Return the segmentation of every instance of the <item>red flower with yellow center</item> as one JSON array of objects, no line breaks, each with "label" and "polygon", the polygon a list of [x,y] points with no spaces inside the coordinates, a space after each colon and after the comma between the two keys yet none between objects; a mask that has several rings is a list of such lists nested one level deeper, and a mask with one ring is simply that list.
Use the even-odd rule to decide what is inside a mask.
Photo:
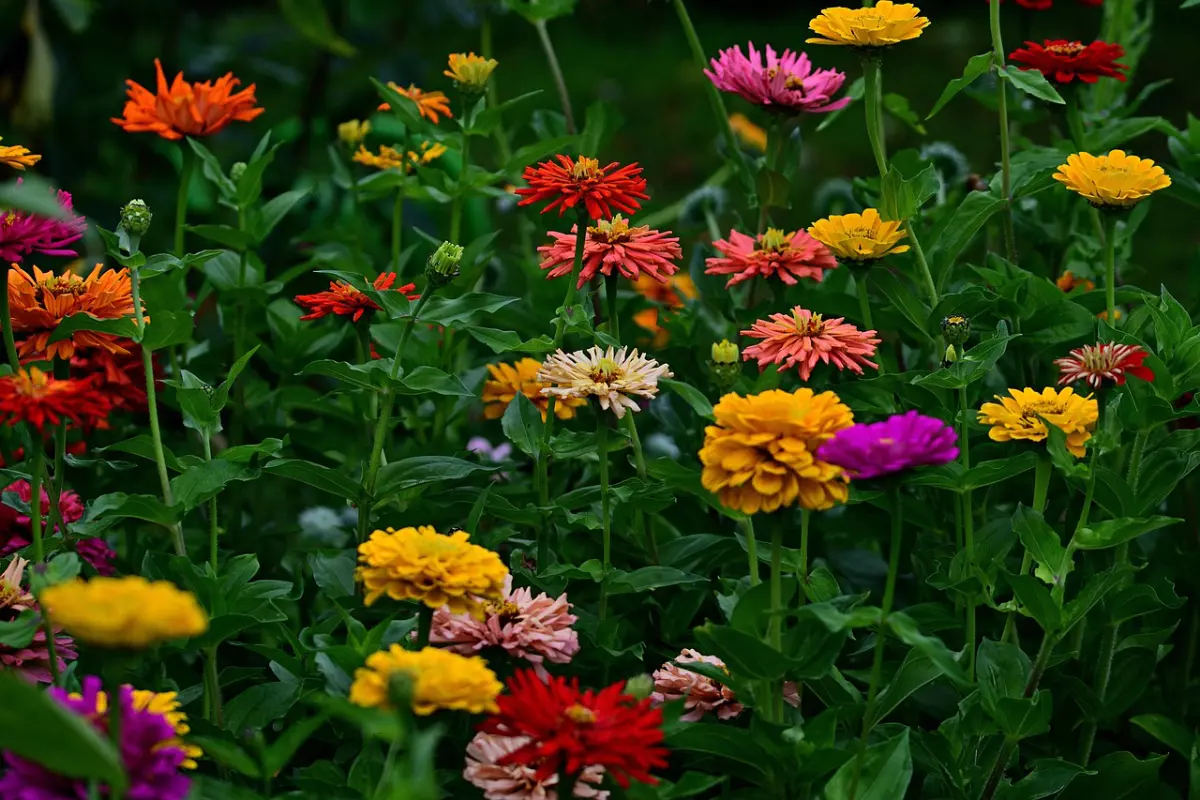
[{"label": "red flower with yellow center", "polygon": [[1063,385],[1084,379],[1091,387],[1098,389],[1106,379],[1119,386],[1126,384],[1126,374],[1148,381],[1155,380],[1155,374],[1150,368],[1143,365],[1143,361],[1150,354],[1138,345],[1107,343],[1099,343],[1095,345],[1087,345],[1071,351],[1069,357],[1056,359],[1054,363],[1059,367],[1061,374],[1057,384]]},{"label": "red flower with yellow center", "polygon": [[86,277],[69,271],[59,274],[33,266],[31,274],[14,263],[9,271],[8,294],[14,332],[25,337],[19,342],[18,351],[22,359],[72,359],[77,347],[100,349],[115,354],[128,355],[127,341],[110,334],[91,331],[75,331],[69,337],[50,343],[51,334],[64,319],[82,313],[97,319],[117,319],[134,316],[130,276],[127,269],[106,270],[98,263]]},{"label": "red flower with yellow center", "polygon": [[76,426],[87,430],[101,425],[106,421],[111,405],[107,398],[94,387],[91,380],[55,379],[34,366],[0,378],[0,414],[11,427],[22,421],[29,423],[40,432],[46,433],[46,425],[57,426],[63,418],[69,420]]},{"label": "red flower with yellow center", "polygon": [[1076,79],[1084,83],[1095,83],[1102,77],[1111,77],[1123,82],[1127,79],[1123,72],[1128,66],[1117,63],[1117,59],[1124,57],[1125,51],[1121,45],[1098,41],[1085,45],[1079,41],[1057,40],[1045,40],[1042,45],[1028,40],[1025,47],[1016,50],[1008,57],[1023,70],[1038,70],[1049,80],[1062,84],[1070,83]]},{"label": "red flower with yellow center", "polygon": [[517,204],[522,206],[549,200],[542,213],[558,208],[560,216],[568,209],[573,209],[581,203],[591,219],[607,219],[613,216],[613,208],[631,214],[640,209],[640,200],[650,199],[645,193],[646,181],[641,176],[642,170],[636,163],[621,167],[616,161],[601,168],[597,159],[581,156],[574,160],[564,155],[555,155],[556,161],[546,161],[534,166],[526,166],[523,177],[529,186],[514,190],[523,199]]},{"label": "red flower with yellow center", "polygon": [[[439,121],[439,114],[452,119],[450,103],[446,95],[440,91],[425,92],[412,84],[406,89],[393,82],[388,82],[388,87],[417,104],[418,114],[436,125]],[[387,111],[391,109],[390,104],[385,102],[378,106],[378,110]]]},{"label": "red flower with yellow center", "polygon": [[177,140],[187,136],[205,136],[217,133],[232,121],[250,122],[265,110],[256,106],[255,87],[254,83],[238,93],[234,91],[241,82],[230,72],[215,81],[187,82],[180,71],[168,87],[160,60],[155,58],[156,78],[156,92],[151,92],[133,80],[127,80],[128,98],[121,118],[112,118],[113,122],[128,132],[151,132],[169,140]]},{"label": "red flower with yellow center", "polygon": [[[294,297],[295,302],[310,312],[300,318],[304,320],[319,319],[331,314],[341,316],[351,316],[354,322],[358,322],[367,311],[379,310],[380,306],[370,297],[344,281],[331,281],[327,291]],[[373,287],[379,291],[390,291],[397,278],[396,272],[380,273],[373,283]],[[419,299],[420,294],[413,294],[416,284],[408,283],[393,290],[402,294],[410,301]]]}]

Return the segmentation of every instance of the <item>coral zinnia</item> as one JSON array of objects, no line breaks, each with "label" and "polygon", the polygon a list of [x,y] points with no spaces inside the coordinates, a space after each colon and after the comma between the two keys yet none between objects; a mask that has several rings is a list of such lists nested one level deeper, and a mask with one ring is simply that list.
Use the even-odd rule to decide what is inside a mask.
[{"label": "coral zinnia", "polygon": [[[329,290],[312,294],[294,296],[295,302],[310,312],[299,319],[305,320],[319,319],[328,315],[351,316],[353,322],[358,322],[367,311],[379,310],[380,306],[374,300],[345,281],[337,280],[329,282]],[[411,301],[419,299],[420,294],[414,294],[415,284],[411,283],[391,289],[397,278],[397,274],[393,272],[386,272],[375,278],[372,285],[378,291],[396,291]]]},{"label": "coral zinnia", "polygon": [[[647,275],[640,276],[634,283],[634,289],[649,301],[664,306],[664,311],[673,311],[684,307],[686,301],[695,300],[698,296],[698,290],[689,275],[681,271],[669,277],[664,284]],[[653,344],[655,348],[663,348],[668,342],[670,337],[668,331],[659,324],[660,309],[654,306],[637,311],[633,316],[634,324],[654,335]]]},{"label": "coral zinnia", "polygon": [[1100,207],[1129,208],[1159,190],[1171,186],[1171,180],[1162,167],[1150,159],[1142,159],[1119,150],[1112,150],[1108,155],[1095,156],[1084,152],[1069,155],[1066,164],[1060,165],[1052,177],[1089,201],[1092,205]]},{"label": "coral zinnia", "polygon": [[104,394],[97,390],[91,380],[57,379],[32,366],[0,378],[0,413],[10,426],[25,421],[44,433],[46,425],[57,426],[64,417],[84,430],[96,427],[104,423],[111,409],[111,403]]},{"label": "coral zinnia", "polygon": [[469,542],[469,533],[457,531],[447,536],[439,533],[431,525],[412,528],[376,530],[358,548],[359,565],[356,576],[364,585],[366,605],[371,605],[384,594],[394,600],[414,600],[434,609],[446,606],[454,613],[483,614],[482,602],[501,599],[508,571],[496,553]]},{"label": "coral zinnia", "polygon": [[[554,774],[538,779],[536,767],[530,765],[505,763],[506,757],[530,743],[529,737],[519,736],[514,737],[502,736],[479,732],[467,745],[463,778],[483,791],[485,800],[558,800],[560,796],[557,790],[559,776]],[[603,783],[604,769],[598,766],[584,768],[577,777],[572,797],[588,800],[607,800],[610,793],[597,788]]]},{"label": "coral zinnia", "polygon": [[[631,227],[623,215],[617,214],[610,220],[599,220],[596,226],[587,228],[582,268],[576,285],[581,287],[598,273],[608,276],[612,274],[614,269],[627,278],[634,280],[645,274],[662,283],[679,268],[672,262],[683,257],[678,237],[643,226]],[[569,275],[573,270],[578,228],[575,224],[570,233],[548,232],[554,243],[536,248],[545,259],[539,264],[542,270],[549,270],[547,278],[555,278]]]},{"label": "coral zinnia", "polygon": [[74,356],[77,347],[93,348],[124,355],[130,353],[123,343],[128,342],[110,334],[81,330],[55,342],[50,342],[51,335],[63,320],[79,313],[97,319],[118,319],[132,316],[134,311],[129,270],[105,270],[100,263],[85,277],[70,271],[59,274],[32,266],[32,276],[14,263],[9,272],[8,291],[14,332],[25,337],[19,343],[18,351],[22,359],[35,358],[42,360],[57,358],[68,360]]},{"label": "coral zinnia", "polygon": [[726,288],[758,276],[768,278],[775,276],[788,285],[795,285],[801,277],[822,281],[825,271],[838,267],[837,262],[827,247],[802,230],[789,233],[779,229],[770,228],[755,238],[731,229],[728,239],[719,239],[712,244],[723,256],[706,259],[705,274],[730,275]]},{"label": "coral zinnia", "polygon": [[839,432],[818,449],[818,458],[844,468],[853,479],[872,479],[920,466],[937,466],[954,460],[958,457],[957,436],[954,429],[941,420],[910,411],[904,414],[892,416],[881,422],[855,425]]},{"label": "coral zinnia", "polygon": [[757,50],[751,41],[748,46],[749,57],[743,54],[739,45],[720,52],[718,57],[711,60],[712,70],[705,69],[704,73],[719,90],[738,94],[746,100],[772,111],[790,114],[833,112],[851,103],[851,98],[833,99],[845,81],[845,74],[834,69],[814,70],[807,54],[786,49],[779,55],[769,44],[765,49],[765,55]]},{"label": "coral zinnia", "polygon": [[398,644],[392,644],[388,650],[376,652],[367,658],[365,667],[357,669],[349,696],[351,702],[361,706],[388,709],[394,708],[389,691],[392,675],[403,674],[409,678],[412,709],[414,713],[424,716],[442,709],[467,711],[471,713],[493,713],[497,710],[496,699],[503,687],[484,659],[477,656],[468,657],[430,646],[416,652],[406,650]]},{"label": "coral zinnia", "polygon": [[898,221],[883,221],[876,209],[868,208],[861,214],[855,213],[831,216],[814,222],[807,231],[813,238],[827,246],[837,258],[857,262],[868,262],[908,251],[910,246],[898,244],[908,233],[901,229]]},{"label": "coral zinnia", "polygon": [[1078,287],[1082,287],[1084,292],[1089,292],[1095,289],[1095,283],[1089,279],[1077,277],[1071,270],[1066,270],[1062,274],[1056,281],[1056,286],[1064,292],[1070,292]]},{"label": "coral zinnia", "polygon": [[929,20],[919,15],[920,9],[910,3],[896,3],[889,0],[881,0],[872,7],[854,8],[837,7],[826,8],[809,23],[809,27],[818,36],[805,41],[811,44],[838,45],[862,48],[879,48],[918,38],[929,24]]},{"label": "coral zinnia", "polygon": [[[531,358],[523,358],[511,364],[503,363],[486,365],[492,378],[485,382],[481,399],[485,405],[484,412],[485,419],[497,419],[502,417],[510,402],[519,394],[523,394],[537,407],[545,421],[550,398],[541,391],[551,385],[547,382],[539,380],[538,375],[543,363]],[[572,419],[576,413],[575,409],[586,404],[586,398],[560,398],[554,407],[557,419]]]},{"label": "coral zinnia", "polygon": [[514,190],[522,198],[518,204],[522,206],[549,200],[542,213],[558,208],[560,216],[568,209],[573,209],[581,203],[591,219],[607,219],[613,216],[613,208],[633,215],[640,207],[640,200],[650,199],[645,193],[646,181],[641,177],[642,169],[635,163],[621,167],[616,161],[601,167],[597,159],[580,156],[574,160],[561,154],[554,156],[558,160],[541,162],[537,167],[527,166],[522,177],[530,185]]},{"label": "coral zinnia", "polygon": [[727,393],[714,408],[715,425],[705,427],[705,440],[698,456],[704,465],[701,478],[704,489],[716,493],[724,506],[747,513],[769,512],[798,503],[809,510],[822,510],[847,501],[848,491],[843,468],[817,458],[819,446],[853,423],[853,414],[834,392],[816,393],[804,387],[792,393],[774,389],[747,397]]},{"label": "coral zinnia", "polygon": [[[0,643],[0,671],[11,670],[32,681],[42,683],[51,683],[50,655],[45,629],[40,625],[22,646],[15,642]],[[34,597],[21,587],[24,570],[29,562],[19,557],[13,558],[0,577],[0,624],[12,623],[25,610],[37,611],[38,607]],[[55,654],[59,673],[66,670],[66,660],[74,660],[77,656],[72,638],[59,634],[59,629],[55,628]]]},{"label": "coral zinnia", "polygon": [[1056,426],[1067,435],[1066,444],[1068,450],[1079,459],[1085,455],[1085,443],[1090,439],[1099,414],[1097,401],[1090,395],[1081,397],[1070,387],[1059,390],[1047,386],[1040,393],[1033,388],[1009,389],[1009,397],[995,396],[999,403],[986,403],[979,409],[978,422],[991,426],[989,436],[992,440],[1002,442],[1017,440],[1040,442],[1048,437],[1047,423]]},{"label": "coral zinnia", "polygon": [[28,148],[18,145],[10,145],[6,146],[0,145],[0,163],[18,170],[22,171],[28,166],[33,166],[41,160],[42,156],[31,152]]},{"label": "coral zinnia", "polygon": [[663,739],[661,710],[652,707],[650,699],[639,700],[625,693],[623,681],[599,691],[580,691],[577,680],[551,676],[544,682],[531,670],[518,670],[507,684],[510,693],[498,698],[499,712],[478,726],[481,731],[502,736],[528,737],[529,742],[500,760],[502,764],[534,765],[539,781],[561,772],[573,776],[590,767],[602,766],[622,788],[628,788],[632,779],[651,784],[658,783],[649,770],[666,766],[666,749],[661,746]]},{"label": "coral zinnia", "polygon": [[652,702],[660,704],[683,699],[685,713],[679,718],[683,721],[698,721],[708,714],[715,712],[718,719],[730,719],[739,715],[744,709],[743,705],[737,702],[733,690],[708,677],[677,665],[691,663],[702,663],[711,665],[727,672],[724,662],[715,656],[702,655],[697,650],[685,648],[672,662],[668,662],[653,673],[654,691],[651,695]]},{"label": "coral zinnia", "polygon": [[1121,45],[1098,41],[1085,45],[1078,41],[1056,40],[1045,40],[1043,44],[1027,41],[1027,47],[1015,50],[1008,58],[1023,69],[1040,71],[1046,78],[1061,83],[1069,83],[1077,78],[1084,83],[1096,83],[1100,77],[1113,77],[1122,82],[1127,79],[1123,72],[1129,68],[1116,62],[1126,53]]},{"label": "coral zinnia", "polygon": [[635,397],[653,398],[658,394],[658,379],[674,377],[667,365],[645,357],[635,349],[630,351],[625,346],[616,352],[612,346],[605,350],[593,345],[588,351],[578,351],[568,354],[560,349],[546,360],[538,374],[538,380],[550,382],[551,386],[542,390],[543,394],[556,396],[561,399],[597,397],[602,409],[612,411],[619,420],[628,410],[640,410]]},{"label": "coral zinnia", "polygon": [[97,577],[90,580],[61,583],[46,589],[41,598],[49,618],[81,641],[98,647],[128,649],[142,649],[164,641],[198,636],[208,630],[208,618],[193,595],[166,581],[149,581],[139,576],[127,576],[122,578]]},{"label": "coral zinnia", "polygon": [[233,92],[241,82],[229,72],[214,82],[187,82],[180,71],[169,88],[159,59],[155,59],[156,79],[156,92],[151,92],[133,80],[126,80],[128,98],[121,117],[110,120],[128,132],[151,132],[169,140],[177,140],[187,136],[205,136],[217,133],[232,121],[250,122],[263,113],[264,109],[256,106],[255,85],[251,85],[239,92]]},{"label": "coral zinnia", "polygon": [[875,330],[862,331],[842,318],[825,319],[820,315],[796,305],[789,314],[779,313],[771,315],[770,320],[757,320],[750,329],[741,331],[742,335],[764,340],[743,350],[743,360],[756,359],[761,370],[770,364],[778,364],[781,372],[795,366],[801,380],[808,381],[814,368],[820,362],[832,364],[840,370],[849,369],[857,374],[862,374],[864,365],[879,369],[878,364],[869,360],[881,340],[874,337]]},{"label": "coral zinnia", "polygon": [[68,246],[82,237],[87,229],[86,218],[74,214],[72,198],[69,192],[58,190],[55,195],[63,213],[62,218],[48,217],[21,210],[9,210],[0,217],[0,260],[7,262],[20,262],[26,254],[37,254],[55,256],[73,256],[77,253]]},{"label": "coral zinnia", "polygon": [[381,146],[378,154],[372,153],[361,145],[352,158],[356,162],[382,170],[391,169],[402,169],[405,174],[411,173],[414,165],[425,165],[442,156],[446,151],[446,147],[440,143],[431,145],[427,140],[419,145],[417,150],[408,150],[404,152],[389,146]]},{"label": "coral zinnia", "polygon": [[1098,389],[1106,379],[1117,385],[1125,385],[1126,373],[1146,381],[1153,381],[1156,377],[1151,369],[1143,365],[1143,361],[1149,354],[1139,345],[1109,343],[1099,343],[1072,350],[1069,357],[1059,358],[1054,361],[1061,373],[1058,384],[1063,385],[1084,379],[1091,387]]},{"label": "coral zinnia", "polygon": [[[0,558],[28,545],[31,531],[31,519],[30,514],[0,503]],[[69,490],[63,490],[59,499],[59,511],[63,523],[68,525],[82,518],[84,511],[84,506],[79,494]],[[28,505],[32,499],[32,488],[29,480],[21,479],[4,487],[0,493],[14,493],[21,502]],[[40,488],[42,525],[48,530],[50,515],[50,499],[44,483]]]},{"label": "coral zinnia", "polygon": [[[435,125],[439,122],[439,114],[448,118],[452,117],[449,99],[442,91],[425,92],[412,84],[406,89],[389,80],[388,87],[412,101],[416,104],[419,115],[427,119]],[[379,111],[388,111],[392,107],[386,102],[378,106]]]}]

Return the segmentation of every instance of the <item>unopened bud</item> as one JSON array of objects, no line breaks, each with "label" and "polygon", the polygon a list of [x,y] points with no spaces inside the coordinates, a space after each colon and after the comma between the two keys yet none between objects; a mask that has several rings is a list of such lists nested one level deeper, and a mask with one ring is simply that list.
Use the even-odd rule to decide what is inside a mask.
[{"label": "unopened bud", "polygon": [[443,286],[453,281],[459,274],[459,265],[464,252],[464,247],[453,243],[444,241],[428,259],[425,272],[427,278],[433,286],[438,287]]},{"label": "unopened bud", "polygon": [[969,337],[971,329],[970,318],[960,315],[952,315],[944,318],[942,322],[941,328],[943,336],[949,345],[960,345],[966,342]]},{"label": "unopened bud", "polygon": [[120,221],[121,226],[132,235],[143,236],[149,229],[152,219],[152,213],[145,202],[140,199],[135,199],[128,202],[121,210]]},{"label": "unopened bud", "polygon": [[361,143],[370,132],[371,126],[370,121],[350,120],[337,125],[337,130],[338,138],[343,142],[353,147]]},{"label": "unopened bud", "polygon": [[654,689],[654,678],[645,672],[626,681],[625,688],[625,692],[639,700],[645,699],[650,696]]},{"label": "unopened bud", "polygon": [[727,339],[723,339],[720,343],[713,343],[711,350],[711,357],[714,364],[737,364],[740,353],[737,345],[728,341]]},{"label": "unopened bud", "polygon": [[230,170],[230,177],[233,182],[238,182],[247,169],[247,163],[238,161],[233,164]]}]

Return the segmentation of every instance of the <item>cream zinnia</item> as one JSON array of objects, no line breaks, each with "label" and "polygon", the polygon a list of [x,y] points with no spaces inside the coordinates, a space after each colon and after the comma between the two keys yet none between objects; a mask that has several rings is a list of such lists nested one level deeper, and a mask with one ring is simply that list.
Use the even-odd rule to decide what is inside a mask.
[{"label": "cream zinnia", "polygon": [[536,379],[553,384],[541,390],[544,395],[555,395],[558,399],[597,397],[603,410],[611,410],[620,420],[627,410],[639,410],[635,397],[654,398],[658,393],[658,379],[673,377],[667,365],[645,357],[635,349],[630,352],[624,347],[617,351],[610,347],[605,350],[593,345],[588,351],[577,351],[569,354],[559,350],[546,360]]}]

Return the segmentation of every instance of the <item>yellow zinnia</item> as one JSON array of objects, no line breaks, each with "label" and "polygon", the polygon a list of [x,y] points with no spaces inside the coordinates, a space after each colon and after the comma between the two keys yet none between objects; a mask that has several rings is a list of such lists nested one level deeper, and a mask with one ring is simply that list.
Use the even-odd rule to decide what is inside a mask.
[{"label": "yellow zinnia", "polygon": [[340,123],[337,127],[338,138],[343,142],[352,146],[360,144],[371,131],[371,124],[369,120],[362,121],[356,119]]},{"label": "yellow zinnia", "polygon": [[389,689],[392,676],[398,673],[406,674],[409,679],[413,713],[424,716],[441,709],[464,710],[473,713],[496,713],[498,709],[495,700],[503,687],[485,660],[477,656],[468,657],[437,648],[427,647],[417,652],[409,651],[394,643],[388,650],[377,652],[367,658],[365,667],[357,669],[349,696],[351,702],[360,706],[393,710]]},{"label": "yellow zinnia", "polygon": [[809,235],[823,244],[839,259],[859,262],[876,260],[908,251],[910,246],[897,244],[908,235],[906,231],[900,229],[900,221],[883,221],[876,209],[868,208],[861,214],[836,215],[815,221],[808,229]]},{"label": "yellow zinnia", "polygon": [[854,8],[838,7],[826,8],[808,24],[810,29],[819,36],[805,40],[812,44],[838,45],[865,48],[878,48],[917,38],[929,24],[929,20],[919,15],[920,9],[910,3],[895,3],[890,0],[880,0],[874,7]]},{"label": "yellow zinnia", "polygon": [[410,150],[402,152],[393,147],[387,146],[381,146],[378,154],[372,153],[361,145],[353,157],[354,161],[382,170],[391,169],[402,169],[406,173],[411,172],[412,166],[417,164],[426,165],[442,155],[446,152],[446,147],[441,144],[432,144],[423,141],[418,150]]},{"label": "yellow zinnia", "polygon": [[28,166],[34,166],[43,156],[31,152],[28,148],[18,145],[0,146],[0,163],[22,171]]},{"label": "yellow zinnia", "polygon": [[444,75],[453,79],[461,90],[472,93],[478,93],[483,90],[498,62],[494,59],[486,59],[473,53],[458,53],[450,54],[448,60],[449,69],[444,71]]},{"label": "yellow zinnia", "polygon": [[448,536],[438,533],[431,525],[414,528],[377,530],[358,547],[359,563],[356,576],[364,583],[366,605],[371,605],[384,594],[395,600],[415,600],[434,610],[446,605],[452,613],[482,616],[481,602],[502,597],[508,570],[495,552],[470,543],[468,533],[459,530]]},{"label": "yellow zinnia", "polygon": [[98,647],[141,649],[169,640],[199,636],[208,629],[208,618],[194,596],[165,581],[149,581],[139,575],[117,578],[96,577],[88,581],[74,581],[56,585],[44,591],[41,600],[50,620],[79,640]]},{"label": "yellow zinnia", "polygon": [[[157,747],[169,747],[183,751],[186,757],[181,766],[188,769],[195,769],[198,765],[196,760],[204,755],[203,750],[199,747],[183,740],[191,731],[186,712],[179,711],[180,705],[175,692],[158,693],[148,690],[135,689],[126,685],[131,692],[133,709],[143,710],[163,717],[175,730],[176,738],[162,742]],[[96,714],[106,715],[108,711],[108,700],[106,691],[98,691],[96,695]],[[72,693],[70,697],[77,700],[83,698],[79,693]]]},{"label": "yellow zinnia", "polygon": [[[498,419],[502,417],[511,401],[519,394],[525,395],[541,413],[541,418],[545,421],[550,397],[542,394],[542,389],[548,388],[552,384],[536,379],[543,363],[531,358],[523,358],[513,363],[487,364],[491,378],[484,383],[482,397],[485,419]],[[578,407],[586,405],[586,398],[558,398],[555,407],[556,418],[565,420],[573,418]]]},{"label": "yellow zinnia", "polygon": [[717,493],[722,504],[745,513],[769,512],[796,504],[811,510],[822,510],[846,501],[848,496],[847,479],[841,467],[816,459],[817,448],[839,431],[853,425],[853,412],[832,392],[816,393],[804,387],[792,393],[773,389],[753,396],[725,395],[713,409],[716,425],[708,426],[699,457],[703,464],[702,483],[705,489]]},{"label": "yellow zinnia", "polygon": [[1092,395],[1080,396],[1069,387],[1058,390],[1047,386],[1040,393],[1033,388],[1009,389],[1009,397],[995,396],[999,403],[986,403],[979,409],[978,422],[992,426],[988,434],[992,440],[1002,442],[1017,440],[1040,442],[1048,437],[1047,422],[1061,429],[1066,435],[1067,449],[1078,459],[1085,455],[1085,446],[1098,419],[1098,404]]},{"label": "yellow zinnia", "polygon": [[1102,207],[1129,208],[1155,192],[1171,185],[1171,180],[1162,167],[1158,166],[1150,159],[1142,159],[1119,150],[1113,150],[1106,155],[1094,156],[1085,152],[1069,155],[1066,164],[1060,165],[1053,177],[1094,205]]}]

